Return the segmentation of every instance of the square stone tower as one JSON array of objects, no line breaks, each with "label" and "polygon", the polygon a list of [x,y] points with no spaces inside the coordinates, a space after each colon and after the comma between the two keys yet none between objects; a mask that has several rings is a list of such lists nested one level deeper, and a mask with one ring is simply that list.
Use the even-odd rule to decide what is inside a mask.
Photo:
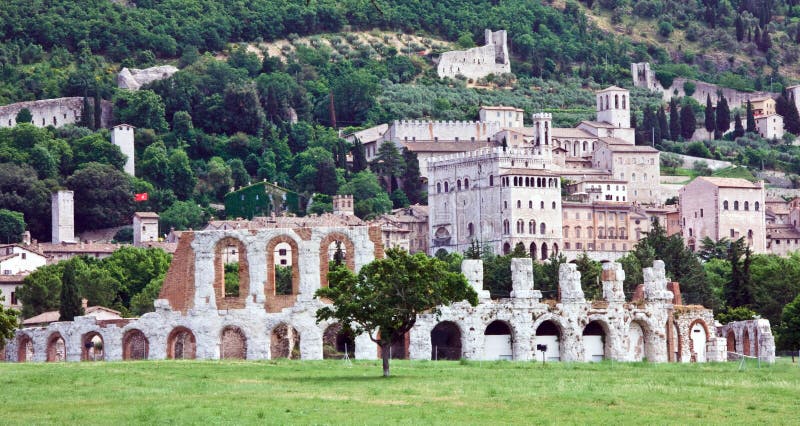
[{"label": "square stone tower", "polygon": [[614,86],[611,86],[597,93],[597,121],[607,123],[619,128],[630,128],[630,95],[628,90]]},{"label": "square stone tower", "polygon": [[71,243],[75,243],[74,232],[74,191],[62,190],[52,194],[51,198],[52,218],[52,243],[60,243],[64,242]]},{"label": "square stone tower", "polygon": [[120,148],[121,152],[128,158],[124,167],[124,171],[130,175],[135,177],[134,148],[134,127],[127,124],[121,124],[111,128],[111,142]]},{"label": "square stone tower", "polygon": [[153,242],[158,241],[158,235],[159,217],[157,213],[151,212],[136,212],[133,217],[133,242],[134,246],[140,246],[146,242]]},{"label": "square stone tower", "polygon": [[354,216],[354,200],[352,195],[333,195],[333,213],[339,215]]}]

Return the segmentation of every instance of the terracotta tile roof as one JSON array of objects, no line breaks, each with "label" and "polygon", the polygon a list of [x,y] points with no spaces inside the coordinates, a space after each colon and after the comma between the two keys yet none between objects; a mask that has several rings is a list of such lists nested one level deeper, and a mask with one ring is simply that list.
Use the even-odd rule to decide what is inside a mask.
[{"label": "terracotta tile roof", "polygon": [[761,186],[742,178],[734,178],[712,177],[703,176],[696,178],[707,182],[718,187],[737,188],[761,189]]},{"label": "terracotta tile roof", "polygon": [[[24,320],[21,324],[26,325],[45,324],[59,321],[60,317],[60,311],[49,311]],[[103,312],[112,314],[122,318],[120,312],[112,309],[101,306],[92,306],[85,309],[84,316],[95,316]]]},{"label": "terracotta tile roof", "polygon": [[22,283],[27,274],[13,274],[7,275],[4,274],[0,275],[0,283],[9,284]]},{"label": "terracotta tile roof", "polygon": [[495,110],[507,110],[521,112],[525,111],[523,109],[511,106],[505,106],[499,105],[501,106],[481,106],[480,109]]},{"label": "terracotta tile roof", "polygon": [[585,120],[580,123],[582,124],[586,124],[592,127],[601,128],[611,128],[615,129],[619,127],[610,124],[610,123],[593,121],[587,120]]},{"label": "terracotta tile roof", "polygon": [[552,128],[552,132],[551,134],[552,138],[570,138],[593,139],[597,139],[597,137],[591,134],[584,130],[576,128]]},{"label": "terracotta tile roof", "polygon": [[363,143],[368,143],[376,141],[385,134],[389,127],[389,124],[384,123],[379,125],[344,135],[345,138],[357,138]]},{"label": "terracotta tile roof", "polygon": [[609,91],[627,91],[627,89],[624,89],[614,85],[613,85],[604,89],[597,92],[597,93],[601,93]]},{"label": "terracotta tile roof", "polygon": [[766,225],[767,236],[766,237],[770,239],[779,238],[800,238],[800,232],[791,225],[785,225]]},{"label": "terracotta tile roof", "polygon": [[46,243],[39,243],[39,248],[44,254],[55,253],[112,253],[121,247],[121,244],[103,243],[82,243],[64,243],[60,244]]}]

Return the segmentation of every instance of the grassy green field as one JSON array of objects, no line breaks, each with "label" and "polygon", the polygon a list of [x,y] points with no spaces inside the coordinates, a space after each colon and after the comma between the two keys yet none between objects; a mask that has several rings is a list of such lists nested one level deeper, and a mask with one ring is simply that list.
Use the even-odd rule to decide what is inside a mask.
[{"label": "grassy green field", "polygon": [[0,364],[2,424],[245,424],[249,423],[290,424],[482,424],[581,423],[603,424],[634,423],[797,423],[800,394],[800,367],[787,361],[758,369],[755,364],[740,372],[737,364],[560,363],[462,362],[392,361],[392,378],[382,379],[378,361],[359,361],[348,367],[341,361],[281,361],[253,362],[170,361],[40,364]]}]

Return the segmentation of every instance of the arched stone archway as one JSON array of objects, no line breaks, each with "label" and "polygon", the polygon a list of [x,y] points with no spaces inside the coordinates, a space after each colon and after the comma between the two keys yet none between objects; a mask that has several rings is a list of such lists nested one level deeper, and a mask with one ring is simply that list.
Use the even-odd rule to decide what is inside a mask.
[{"label": "arched stone archway", "polygon": [[[285,235],[281,235],[271,239],[267,244],[266,252],[267,258],[267,279],[264,286],[266,312],[280,312],[280,310],[291,306],[296,302],[299,291],[300,276],[299,263],[299,246],[293,238]],[[287,272],[291,274],[287,282],[283,282]],[[291,253],[282,253],[281,250],[287,250]],[[289,265],[281,264],[281,262],[291,263]]]},{"label": "arched stone archway", "polygon": [[294,359],[301,359],[300,346],[301,337],[298,331],[293,327],[285,323],[280,323],[271,331],[271,341],[270,345],[271,359],[283,358]]},{"label": "arched stone archway", "polygon": [[331,246],[337,242],[341,243],[340,247],[344,254],[345,258],[343,264],[352,271],[355,271],[355,245],[349,237],[339,232],[331,232],[322,239],[320,246],[320,283],[321,287],[328,287],[327,275],[329,271],[332,253],[331,252]]},{"label": "arched stone archway", "polygon": [[562,350],[562,327],[556,322],[551,319],[548,319],[541,322],[535,329],[534,359],[541,359],[542,353],[536,346],[545,344],[546,348],[543,355],[546,361],[560,361]]},{"label": "arched stone archway", "polygon": [[220,339],[221,343],[220,350],[220,359],[247,359],[247,339],[243,331],[239,327],[233,326],[227,326],[222,329]]},{"label": "arched stone archway", "polygon": [[732,353],[733,353],[737,352],[736,345],[736,338],[735,333],[733,329],[729,329],[729,330],[726,337],[726,342],[727,352]]},{"label": "arched stone archway", "polygon": [[249,275],[249,266],[246,247],[244,242],[234,237],[223,237],[215,244],[214,277],[214,287],[217,309],[244,309],[250,290]]},{"label": "arched stone archway", "polygon": [[31,337],[24,333],[19,335],[18,339],[17,348],[17,358],[18,362],[28,362],[33,361],[34,355],[34,346]]},{"label": "arched stone archway", "polygon": [[749,331],[745,326],[742,336],[742,354],[748,357],[751,353],[751,341]]},{"label": "arched stone archway", "polygon": [[484,332],[484,359],[489,360],[513,360],[513,342],[514,342],[512,330],[510,326],[507,322],[500,320],[496,320],[488,324]]},{"label": "arched stone archway", "polygon": [[458,325],[451,321],[444,321],[436,325],[431,332],[431,344],[432,348],[431,359],[436,360],[459,360],[462,356],[462,334]]},{"label": "arched stone archway", "polygon": [[670,362],[681,362],[681,355],[682,347],[679,328],[674,319],[668,319],[665,327],[667,335],[666,341],[668,360]]},{"label": "arched stone archway", "polygon": [[60,333],[56,332],[48,337],[46,349],[46,362],[61,362],[66,361],[66,345],[64,340]]},{"label": "arched stone archway", "polygon": [[149,356],[149,342],[143,332],[137,329],[128,330],[123,337],[123,360],[146,360]]},{"label": "arched stone archway", "polygon": [[629,359],[636,362],[642,361],[648,358],[646,339],[647,334],[646,329],[647,331],[646,325],[638,321],[632,321],[629,326],[628,335],[628,351]]},{"label": "arched stone archway", "polygon": [[583,328],[584,360],[588,362],[598,362],[608,358],[610,355],[610,341],[607,331],[608,327],[604,322],[597,320],[592,320]]},{"label": "arched stone archway", "polygon": [[696,362],[706,362],[707,360],[706,352],[709,335],[708,328],[705,322],[699,319],[692,322],[689,328],[689,341],[691,357],[691,361]]},{"label": "arched stone archway", "polygon": [[196,359],[196,340],[192,331],[185,327],[180,326],[173,329],[169,335],[167,341],[167,359]]},{"label": "arched stone archway", "polygon": [[104,340],[101,334],[95,330],[84,334],[81,339],[81,361],[101,361],[105,360],[104,345]]},{"label": "arched stone archway", "polygon": [[355,355],[355,339],[351,332],[344,329],[340,323],[333,323],[326,328],[323,334],[323,359],[342,359],[346,353],[352,359]]}]

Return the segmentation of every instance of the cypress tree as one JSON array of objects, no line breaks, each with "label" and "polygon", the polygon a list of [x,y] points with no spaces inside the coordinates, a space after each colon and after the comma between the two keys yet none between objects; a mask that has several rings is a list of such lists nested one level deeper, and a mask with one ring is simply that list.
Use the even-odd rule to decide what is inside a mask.
[{"label": "cypress tree", "polygon": [[102,127],[102,104],[100,95],[98,90],[95,89],[93,108],[94,117],[93,124],[93,130],[96,130]]},{"label": "cypress tree", "polygon": [[682,137],[681,132],[681,125],[677,103],[673,97],[670,101],[670,109],[669,124],[671,140],[676,141]]},{"label": "cypress tree", "polygon": [[78,285],[76,280],[75,261],[68,261],[65,266],[62,277],[62,285],[60,295],[60,305],[59,309],[60,317],[59,321],[73,321],[76,316],[80,316],[84,314],[78,289]]},{"label": "cypress tree", "polygon": [[727,101],[724,96],[720,95],[720,99],[717,104],[716,113],[716,127],[715,138],[719,139],[727,132],[730,127],[730,123],[731,119],[730,115],[730,111],[728,107]]},{"label": "cypress tree", "polygon": [[81,118],[79,122],[79,125],[90,129],[94,129],[94,110],[93,106],[89,100],[88,96],[85,95],[83,98],[83,103],[82,107]]},{"label": "cypress tree", "polygon": [[690,105],[685,105],[681,110],[681,134],[684,140],[690,140],[693,135],[695,131],[696,125],[696,120],[694,112]]},{"label": "cypress tree", "polygon": [[656,138],[656,143],[661,143],[662,140],[670,138],[670,130],[665,111],[663,106],[661,106],[658,111],[658,122],[659,132],[657,140]]},{"label": "cypress tree", "polygon": [[770,36],[767,28],[766,27],[762,33],[761,43],[760,47],[762,51],[766,52],[770,49],[772,45],[771,40],[771,36]]},{"label": "cypress tree", "polygon": [[786,115],[784,117],[784,126],[787,131],[795,135],[800,135],[800,114],[798,112],[793,93],[788,94]]},{"label": "cypress tree", "polygon": [[734,118],[735,125],[734,130],[734,138],[737,138],[743,136],[745,132],[741,119],[739,112],[736,112]]},{"label": "cypress tree", "polygon": [[352,148],[352,154],[353,158],[352,167],[352,172],[357,173],[367,169],[368,165],[366,158],[365,149],[359,138],[355,138],[354,144]]},{"label": "cypress tree", "polygon": [[646,106],[644,111],[643,126],[643,140],[645,145],[649,145],[655,142],[660,142],[661,138],[661,134],[658,122],[657,115],[651,110],[649,106]]},{"label": "cypress tree", "polygon": [[737,14],[737,16],[735,22],[735,30],[737,41],[741,42],[744,38],[744,24],[742,20],[740,15]]},{"label": "cypress tree", "polygon": [[751,133],[756,133],[756,125],[753,111],[751,102],[748,99],[746,106],[746,132]]},{"label": "cypress tree", "polygon": [[427,199],[420,183],[421,181],[421,175],[419,167],[419,162],[417,156],[414,152],[404,148],[403,152],[403,156],[405,164],[405,168],[403,176],[403,187],[408,200],[412,204],[427,204]]},{"label": "cypress tree", "polygon": [[715,119],[714,109],[710,98],[710,94],[708,94],[707,97],[705,112],[705,118],[704,125],[706,130],[710,133],[714,132],[716,128]]},{"label": "cypress tree", "polygon": [[753,36],[753,41],[759,49],[760,51],[761,47],[761,32],[759,27],[756,27]]}]

